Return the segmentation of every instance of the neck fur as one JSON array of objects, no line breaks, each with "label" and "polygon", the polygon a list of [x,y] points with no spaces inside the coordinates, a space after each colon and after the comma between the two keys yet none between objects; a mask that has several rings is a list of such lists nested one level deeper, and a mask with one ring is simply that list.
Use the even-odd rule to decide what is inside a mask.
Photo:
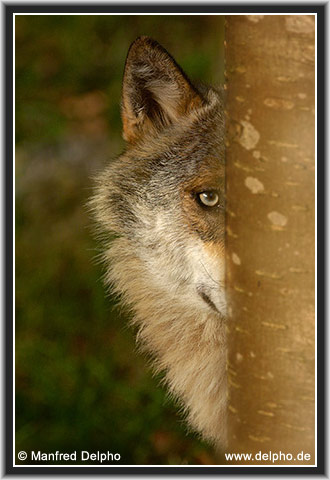
[{"label": "neck fur", "polygon": [[145,271],[128,240],[121,238],[113,241],[104,256],[106,264],[111,266],[106,275],[106,282],[114,290],[121,295],[125,303],[131,308],[133,315],[132,323],[138,328],[137,339],[142,349],[152,355],[155,372],[165,372],[164,380],[173,396],[179,400],[193,430],[198,431],[202,437],[218,446],[224,446],[226,435],[226,359],[225,322],[217,313],[193,310],[191,306],[178,303],[173,294],[153,285],[150,281],[150,275]]}]

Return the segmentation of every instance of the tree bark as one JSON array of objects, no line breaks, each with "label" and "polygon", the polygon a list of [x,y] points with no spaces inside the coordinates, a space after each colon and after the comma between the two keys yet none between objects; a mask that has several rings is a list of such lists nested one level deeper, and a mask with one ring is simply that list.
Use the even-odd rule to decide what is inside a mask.
[{"label": "tree bark", "polygon": [[[292,455],[274,463],[268,458],[230,463],[281,464],[315,464],[315,426],[315,340],[314,305],[315,297],[314,158],[315,144],[314,95],[315,81],[314,58],[314,17],[306,15],[246,15],[226,17],[227,154],[227,250],[228,328],[229,347],[228,362],[229,452],[264,453],[280,453]],[[302,451],[303,459],[294,459]]]}]

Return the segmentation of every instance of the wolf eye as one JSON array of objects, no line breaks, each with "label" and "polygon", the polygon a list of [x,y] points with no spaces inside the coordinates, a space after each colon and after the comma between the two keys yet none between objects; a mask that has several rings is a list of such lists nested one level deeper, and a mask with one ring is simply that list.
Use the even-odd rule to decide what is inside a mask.
[{"label": "wolf eye", "polygon": [[206,206],[209,207],[213,207],[217,205],[219,201],[219,195],[214,191],[206,191],[198,194],[198,197],[201,203]]}]

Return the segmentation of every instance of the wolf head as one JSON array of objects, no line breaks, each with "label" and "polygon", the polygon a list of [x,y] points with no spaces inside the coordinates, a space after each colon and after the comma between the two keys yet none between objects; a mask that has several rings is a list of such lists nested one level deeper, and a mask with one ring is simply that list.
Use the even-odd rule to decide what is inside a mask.
[{"label": "wolf head", "polygon": [[183,309],[193,310],[201,319],[212,314],[220,317],[225,315],[224,278],[224,126],[221,93],[212,88],[201,87],[197,89],[165,49],[148,37],[140,37],[130,46],[125,67],[122,94],[123,136],[127,143],[126,151],[99,176],[97,193],[93,201],[97,218],[107,233],[116,235],[105,255],[109,267],[107,279],[132,307],[136,314],[149,308],[149,321],[153,315],[160,316],[163,309],[179,312]]},{"label": "wolf head", "polygon": [[224,129],[221,94],[212,88],[194,87],[171,56],[157,42],[142,36],[131,45],[126,61],[123,84],[122,105],[123,135],[127,143],[125,152],[98,177],[96,194],[92,201],[92,206],[106,239],[104,259],[107,268],[106,281],[133,311],[132,323],[137,324],[139,344],[153,356],[155,371],[165,371],[165,380],[170,390],[181,402],[191,426],[209,440],[219,445],[225,445],[226,387],[226,364],[224,273]]}]

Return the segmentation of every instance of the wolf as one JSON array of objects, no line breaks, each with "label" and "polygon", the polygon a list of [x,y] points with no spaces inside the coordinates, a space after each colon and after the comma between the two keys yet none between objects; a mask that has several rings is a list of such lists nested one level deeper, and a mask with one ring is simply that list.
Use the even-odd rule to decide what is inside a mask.
[{"label": "wolf", "polygon": [[125,64],[122,91],[121,112],[126,149],[119,158],[109,164],[96,180],[96,189],[91,205],[105,240],[103,260],[106,266],[105,281],[132,311],[132,322],[137,328],[137,339],[141,347],[151,355],[155,372],[164,372],[164,380],[170,392],[181,404],[190,427],[205,439],[220,447],[226,444],[226,305],[224,275],[225,186],[224,181],[224,114],[222,90],[202,85],[194,85],[169,53],[153,39],[144,36],[136,39],[130,47]]}]

